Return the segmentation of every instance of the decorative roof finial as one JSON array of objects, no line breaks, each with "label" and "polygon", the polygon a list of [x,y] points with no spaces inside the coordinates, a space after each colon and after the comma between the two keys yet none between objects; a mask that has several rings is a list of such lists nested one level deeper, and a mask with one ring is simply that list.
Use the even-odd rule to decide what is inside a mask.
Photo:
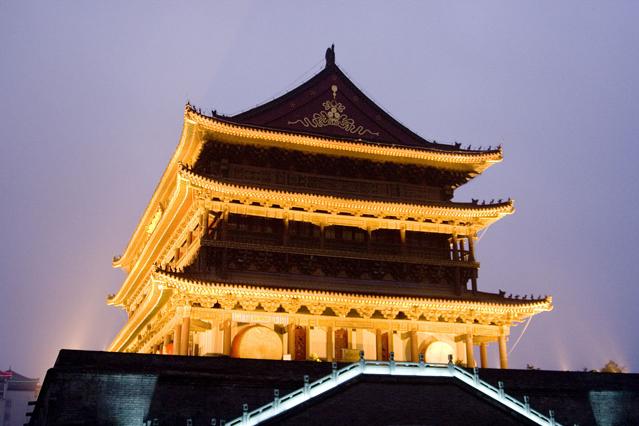
[{"label": "decorative roof finial", "polygon": [[335,55],[334,44],[332,44],[326,51],[325,57],[326,59],[326,66],[335,65]]}]

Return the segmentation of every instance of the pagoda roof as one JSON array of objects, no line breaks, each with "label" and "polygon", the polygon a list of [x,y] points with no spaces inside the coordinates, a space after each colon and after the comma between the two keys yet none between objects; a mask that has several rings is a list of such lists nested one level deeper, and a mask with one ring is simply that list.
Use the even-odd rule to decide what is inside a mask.
[{"label": "pagoda roof", "polygon": [[185,291],[200,294],[206,293],[206,289],[218,290],[221,295],[229,292],[253,294],[257,292],[276,296],[322,298],[330,297],[347,298],[356,298],[360,297],[392,305],[400,310],[402,305],[418,303],[437,305],[443,303],[450,303],[480,310],[499,307],[518,310],[525,309],[519,313],[528,313],[531,308],[535,313],[552,310],[552,296],[546,296],[536,299],[524,299],[505,297],[506,295],[483,292],[470,293],[459,296],[435,296],[411,294],[402,294],[401,289],[396,286],[388,286],[388,291],[380,293],[368,291],[364,288],[359,291],[348,289],[308,288],[302,284],[295,287],[287,287],[259,280],[210,279],[183,272],[170,271],[157,268],[153,274],[156,280],[162,281],[170,288],[178,288]]},{"label": "pagoda roof", "polygon": [[326,50],[326,65],[321,71],[302,84],[275,99],[244,112],[231,116],[217,116],[230,122],[255,127],[331,138],[368,144],[385,145],[453,152],[482,153],[500,153],[500,148],[485,150],[469,150],[461,149],[461,144],[441,144],[424,139],[399,122],[373,101],[347,77],[335,62],[334,45]]},{"label": "pagoda roof", "polygon": [[540,297],[536,299],[526,299],[506,297],[505,293],[473,292],[467,291],[455,296],[452,291],[430,288],[426,285],[414,283],[401,283],[377,280],[357,280],[333,277],[328,283],[325,277],[306,276],[302,277],[295,275],[289,280],[282,279],[282,275],[255,273],[250,273],[239,274],[242,278],[226,278],[212,277],[210,274],[161,270],[155,272],[191,283],[212,286],[238,286],[243,289],[272,290],[277,290],[299,292],[310,292],[314,294],[325,294],[345,297],[350,296],[364,296],[379,299],[394,297],[422,302],[427,301],[443,301],[465,303],[476,303],[492,305],[515,306],[530,306],[548,302],[547,297]]},{"label": "pagoda roof", "polygon": [[484,204],[473,202],[431,201],[418,204],[388,201],[376,201],[360,198],[350,198],[309,193],[283,191],[240,184],[218,178],[214,179],[197,173],[183,165],[179,173],[181,177],[196,186],[213,191],[217,195],[223,195],[233,197],[249,198],[253,200],[269,200],[270,202],[287,205],[309,205],[320,206],[338,211],[342,209],[346,211],[355,210],[365,212],[369,210],[374,212],[383,211],[391,214],[409,216],[428,214],[437,217],[456,217],[465,219],[476,218],[493,218],[497,219],[514,212],[514,203],[512,199]]},{"label": "pagoda roof", "polygon": [[414,164],[467,173],[472,177],[481,173],[490,166],[503,160],[502,148],[486,150],[472,150],[457,148],[450,149],[451,145],[407,145],[368,141],[361,139],[343,138],[315,133],[308,133],[254,125],[238,122],[226,117],[205,114],[188,103],[185,107],[185,124],[193,124],[199,126],[204,132],[205,137],[227,143],[249,144],[290,149],[336,156],[349,156],[378,161]]},{"label": "pagoda roof", "polygon": [[38,378],[31,378],[27,377],[9,369],[10,370],[4,371],[0,371],[0,381],[6,381],[8,384],[8,390],[13,391],[34,391],[37,387],[39,380]]},{"label": "pagoda roof", "polygon": [[[331,215],[333,224],[349,224],[356,220],[404,220],[408,230],[419,230],[428,229],[433,232],[452,232],[456,226],[464,228],[464,233],[476,231],[514,212],[514,200],[482,205],[477,203],[431,202],[420,204],[392,201],[377,201],[361,198],[350,198],[316,194],[309,192],[291,192],[240,184],[224,179],[216,179],[196,173],[185,164],[176,163],[173,189],[178,188],[164,203],[162,208],[156,207],[155,215],[149,214],[148,209],[123,255],[114,259],[113,267],[124,267],[128,272],[140,255],[145,259],[143,263],[150,266],[161,247],[169,243],[172,234],[164,235],[155,231],[156,226],[166,230],[176,220],[192,220],[197,211],[194,194],[198,194],[213,203],[220,202],[214,199],[240,200],[240,203],[229,203],[230,212],[245,214],[250,211],[259,216],[265,214],[264,208],[270,208],[272,217],[282,217],[286,214],[294,220],[297,215],[325,215],[324,208],[342,214]],[[131,285],[149,274],[145,266],[128,275],[122,287],[114,297],[109,299],[109,303],[119,304],[132,289]],[[265,206],[254,206],[255,201]],[[425,221],[432,216],[435,221]],[[267,207],[275,204],[281,207]],[[319,205],[322,211],[315,211]],[[385,216],[379,217],[381,211]]]}]

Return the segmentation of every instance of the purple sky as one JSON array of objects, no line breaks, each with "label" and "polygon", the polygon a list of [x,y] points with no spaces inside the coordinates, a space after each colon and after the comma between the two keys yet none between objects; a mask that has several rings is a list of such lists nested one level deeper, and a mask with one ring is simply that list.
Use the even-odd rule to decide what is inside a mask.
[{"label": "purple sky", "polygon": [[[185,100],[207,109],[232,114],[261,103],[299,83],[321,68],[326,47],[335,42],[337,63],[369,95],[395,117],[425,138],[480,146],[503,144],[506,159],[458,192],[458,200],[514,197],[518,213],[491,226],[478,245],[481,290],[554,295],[555,311],[535,317],[511,358],[512,367],[525,367],[527,362],[546,369],[600,368],[609,358],[639,372],[638,287],[637,162],[639,155],[639,2],[419,2],[390,5],[386,2],[311,3],[302,11],[295,3],[179,2],[16,2],[0,2],[0,140],[4,160],[0,172],[0,369],[10,366],[28,376],[43,376],[61,348],[104,349],[125,321],[125,312],[105,305],[106,294],[116,292],[125,276],[110,266],[112,256],[122,252],[179,140]],[[512,345],[524,326],[513,329]]]}]

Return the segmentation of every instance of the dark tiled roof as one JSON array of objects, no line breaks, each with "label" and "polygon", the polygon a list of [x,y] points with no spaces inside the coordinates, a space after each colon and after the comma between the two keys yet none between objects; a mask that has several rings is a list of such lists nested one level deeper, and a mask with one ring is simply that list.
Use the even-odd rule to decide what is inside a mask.
[{"label": "dark tiled roof", "polygon": [[212,283],[286,289],[323,291],[337,293],[380,296],[415,297],[452,301],[496,303],[506,305],[525,305],[545,300],[543,297],[532,299],[521,299],[509,297],[505,297],[505,293],[499,294],[479,291],[475,292],[465,290],[460,294],[456,294],[453,289],[442,286],[438,288],[432,285],[416,283],[372,280],[357,280],[345,278],[334,277],[328,280],[324,277],[316,277],[309,275],[300,276],[262,272],[254,272],[234,273],[233,277],[222,279],[209,273],[162,271],[161,272],[178,278],[193,282]]},{"label": "dark tiled roof", "polygon": [[[423,148],[447,151],[470,151],[461,149],[461,145],[440,144],[426,140],[409,129],[395,119],[374,102],[359,89],[334,62],[327,59],[325,68],[310,79],[276,99],[231,117],[215,116],[233,123],[262,128],[349,140],[388,145],[408,146],[414,148]],[[340,118],[335,120],[340,124],[327,124],[331,106],[339,109],[338,113]],[[326,52],[334,57],[334,48],[332,47]],[[496,148],[484,152],[500,150]],[[483,152],[479,150],[470,150],[476,152]]]},{"label": "dark tiled roof", "polygon": [[0,382],[6,380],[8,383],[8,390],[13,391],[35,391],[38,385],[39,379],[35,378],[30,378],[22,375],[16,372],[11,370],[5,371],[0,371]]}]

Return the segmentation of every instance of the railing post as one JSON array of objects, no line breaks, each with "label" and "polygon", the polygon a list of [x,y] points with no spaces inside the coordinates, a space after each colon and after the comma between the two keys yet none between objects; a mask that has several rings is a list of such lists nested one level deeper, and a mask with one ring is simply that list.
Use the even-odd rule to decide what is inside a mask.
[{"label": "railing post", "polygon": [[331,375],[334,380],[337,379],[337,362],[333,361],[332,364],[332,370]]},{"label": "railing post", "polygon": [[391,351],[389,354],[389,369],[391,373],[394,371],[395,367],[394,351]]},{"label": "railing post", "polygon": [[364,371],[365,367],[365,363],[364,352],[362,349],[359,354],[359,365],[361,370]]},{"label": "railing post", "polygon": [[424,368],[425,366],[424,358],[424,354],[423,353],[419,353],[418,364],[419,364],[419,368]]},{"label": "railing post", "polygon": [[498,381],[498,385],[499,395],[500,398],[504,398],[504,383],[502,381]]},{"label": "railing post", "polygon": [[550,425],[553,426],[556,424],[555,421],[554,415],[554,411],[553,410],[549,410],[549,417]]},{"label": "railing post", "polygon": [[242,420],[243,424],[246,424],[248,421],[248,404],[246,403],[244,403],[242,407],[243,412],[242,415]]},{"label": "railing post", "polygon": [[454,355],[450,354],[448,356],[448,362],[447,366],[448,370],[452,373],[454,370],[455,366],[453,362],[453,356]]},{"label": "railing post", "polygon": [[274,396],[273,405],[275,408],[279,407],[280,401],[280,394],[279,389],[274,389]]},{"label": "railing post", "polygon": [[189,426],[193,426],[193,422],[191,418],[188,418],[186,422],[186,425]]},{"label": "railing post", "polygon": [[473,376],[475,384],[479,385],[479,378],[478,369],[479,368],[475,367],[473,369]]},{"label": "railing post", "polygon": [[524,404],[526,412],[530,413],[530,407],[529,398],[526,394],[524,397]]},{"label": "railing post", "polygon": [[304,394],[308,395],[310,390],[309,380],[309,376],[308,375],[304,375]]},{"label": "railing post", "polygon": [[211,418],[210,425],[211,426],[217,426],[217,419],[215,418]]}]

